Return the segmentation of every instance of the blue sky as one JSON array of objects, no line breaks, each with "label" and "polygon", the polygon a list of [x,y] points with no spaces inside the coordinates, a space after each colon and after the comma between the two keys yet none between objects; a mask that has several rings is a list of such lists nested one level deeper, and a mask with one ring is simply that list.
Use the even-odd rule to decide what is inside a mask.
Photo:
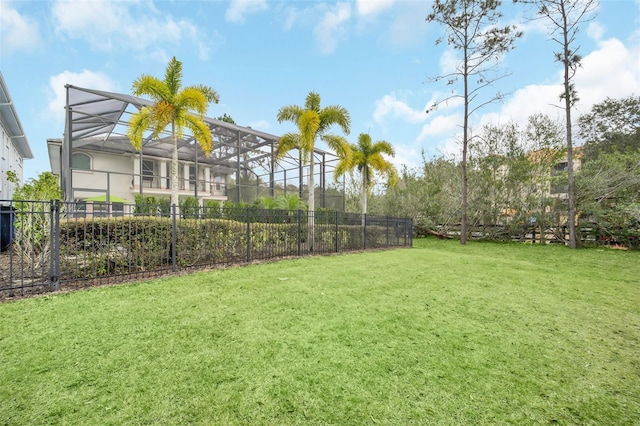
[{"label": "blue sky", "polygon": [[[279,107],[291,104],[302,105],[309,90],[320,93],[323,105],[338,104],[349,109],[352,121],[350,141],[355,142],[359,133],[368,132],[374,140],[384,139],[396,146],[396,165],[419,166],[423,149],[427,156],[459,153],[456,135],[460,132],[461,107],[455,102],[428,115],[425,107],[446,95],[447,87],[429,80],[455,63],[455,57],[446,45],[434,45],[443,28],[425,21],[432,1],[357,0],[336,2],[247,0],[221,1],[62,1],[0,1],[0,67],[35,157],[25,162],[25,180],[50,169],[45,139],[63,136],[65,84],[130,94],[131,82],[143,73],[162,78],[167,62],[173,55],[183,62],[183,84],[207,84],[217,91],[222,102],[210,106],[208,116],[216,117],[226,113],[240,124],[278,135],[295,129],[291,123],[277,123],[276,116]],[[640,0],[601,0],[596,18],[582,27],[578,38],[584,62],[575,79],[581,102],[576,106],[577,116],[608,96],[617,98],[640,93]],[[553,44],[543,21],[525,21],[522,9],[504,1],[504,23],[519,25],[525,34],[500,64],[512,74],[495,85],[494,89],[510,93],[503,102],[483,109],[472,120],[478,130],[484,123],[511,120],[524,123],[528,116],[539,111],[557,117],[561,112],[557,107],[562,75],[560,65],[553,60]]]}]

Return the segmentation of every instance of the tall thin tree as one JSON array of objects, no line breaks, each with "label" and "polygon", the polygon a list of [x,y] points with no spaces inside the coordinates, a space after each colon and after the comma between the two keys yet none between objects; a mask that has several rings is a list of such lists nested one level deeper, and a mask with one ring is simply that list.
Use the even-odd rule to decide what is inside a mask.
[{"label": "tall thin tree", "polygon": [[498,92],[488,97],[481,97],[482,92],[498,80],[505,77],[507,73],[499,73],[498,67],[502,55],[513,48],[515,40],[522,34],[512,25],[502,26],[498,24],[503,15],[498,9],[501,4],[500,0],[434,0],[432,11],[425,19],[429,22],[437,22],[445,27],[445,36],[437,39],[436,44],[446,41],[449,46],[461,56],[455,69],[433,79],[437,81],[446,80],[448,85],[455,85],[462,79],[462,94],[454,90],[452,95],[433,104],[426,112],[430,113],[442,103],[455,98],[462,98],[464,103],[461,172],[462,178],[461,229],[460,244],[466,244],[468,229],[467,209],[468,205],[467,197],[468,191],[467,166],[468,149],[470,137],[470,118],[474,112],[486,105],[502,99],[504,95]]},{"label": "tall thin tree", "polygon": [[579,99],[574,82],[574,78],[577,70],[581,65],[581,57],[578,52],[579,48],[576,44],[576,38],[579,31],[580,25],[593,19],[598,4],[598,0],[513,0],[517,2],[535,5],[537,17],[548,21],[552,40],[560,46],[559,50],[554,52],[555,60],[563,65],[563,89],[559,99],[564,102],[566,125],[567,169],[568,185],[568,205],[569,247],[576,248],[578,244],[576,228],[576,210],[573,143],[571,109]]},{"label": "tall thin tree", "polygon": [[351,156],[351,151],[348,143],[344,138],[327,133],[333,124],[340,126],[345,134],[349,134],[350,128],[350,114],[344,107],[337,105],[332,105],[321,108],[320,104],[321,100],[320,95],[311,91],[307,96],[303,107],[296,105],[283,106],[278,112],[277,116],[278,122],[290,121],[296,124],[298,132],[289,132],[281,137],[276,148],[275,155],[276,159],[282,159],[291,149],[298,149],[301,154],[300,158],[309,164],[308,185],[308,198],[307,203],[309,212],[308,227],[308,250],[313,252],[315,197],[315,189],[314,172],[315,158],[314,153],[316,141],[319,137],[340,157]]},{"label": "tall thin tree", "polygon": [[209,156],[212,150],[212,136],[209,128],[203,119],[210,102],[219,103],[219,97],[216,91],[208,86],[202,85],[189,86],[181,89],[182,83],[182,63],[174,57],[169,61],[166,69],[164,81],[149,75],[143,74],[132,83],[132,94],[136,96],[148,95],[155,103],[153,106],[143,107],[131,116],[128,131],[128,135],[133,146],[139,151],[142,147],[142,143],[144,132],[151,131],[151,137],[156,138],[170,125],[173,144],[171,167],[171,205],[178,205],[178,139],[182,137],[185,128],[189,130],[205,154]]}]

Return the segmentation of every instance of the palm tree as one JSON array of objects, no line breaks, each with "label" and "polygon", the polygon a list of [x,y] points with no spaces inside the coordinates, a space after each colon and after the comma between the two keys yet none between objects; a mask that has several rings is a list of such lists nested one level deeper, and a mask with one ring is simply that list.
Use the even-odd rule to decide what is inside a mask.
[{"label": "palm tree", "polygon": [[350,164],[344,164],[348,167],[336,167],[336,172],[333,174],[336,179],[349,170],[357,168],[362,177],[361,190],[361,211],[364,220],[364,216],[367,212],[367,197],[373,187],[374,181],[374,172],[387,176],[389,186],[393,186],[397,183],[398,177],[396,169],[393,164],[386,159],[383,154],[393,157],[395,154],[393,147],[389,142],[383,140],[373,143],[369,134],[361,133],[358,138],[358,143],[351,145],[353,156]]},{"label": "palm tree", "polygon": [[137,112],[133,114],[129,122],[128,135],[134,148],[140,151],[142,144],[143,132],[150,130],[152,138],[157,138],[170,124],[173,144],[173,149],[171,167],[171,205],[178,205],[178,151],[177,146],[178,138],[182,136],[185,128],[189,129],[194,138],[208,158],[212,150],[212,136],[209,128],[203,119],[210,102],[219,103],[219,98],[217,92],[208,86],[201,85],[189,86],[181,89],[182,81],[182,63],[173,57],[167,66],[164,80],[143,74],[132,83],[132,94],[136,96],[147,95],[156,103],[151,107],[143,107]]},{"label": "palm tree", "polygon": [[342,137],[326,133],[332,125],[339,125],[345,134],[349,134],[350,128],[350,115],[344,107],[337,105],[333,105],[322,108],[320,106],[320,95],[311,91],[307,96],[303,107],[295,105],[284,106],[278,111],[277,118],[279,122],[290,121],[296,124],[298,128],[298,133],[289,132],[282,136],[278,143],[275,153],[276,159],[281,159],[292,149],[299,149],[301,161],[309,164],[308,187],[308,196],[307,205],[310,212],[308,222],[308,235],[309,251],[313,251],[313,214],[315,210],[314,155],[315,144],[318,138],[324,141],[329,147],[335,151],[339,158],[350,159],[351,151],[348,142]]}]

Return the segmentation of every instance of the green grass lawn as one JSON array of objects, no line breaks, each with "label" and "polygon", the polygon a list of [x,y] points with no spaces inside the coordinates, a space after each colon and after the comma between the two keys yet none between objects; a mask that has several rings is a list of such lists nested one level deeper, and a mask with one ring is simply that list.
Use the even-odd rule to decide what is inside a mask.
[{"label": "green grass lawn", "polygon": [[299,259],[62,294],[0,304],[0,424],[241,424],[245,425],[332,424],[455,424],[572,424],[623,425],[640,424],[640,252],[589,249],[573,251],[563,247],[516,244],[471,243],[464,247],[453,241],[416,240],[415,248]]}]

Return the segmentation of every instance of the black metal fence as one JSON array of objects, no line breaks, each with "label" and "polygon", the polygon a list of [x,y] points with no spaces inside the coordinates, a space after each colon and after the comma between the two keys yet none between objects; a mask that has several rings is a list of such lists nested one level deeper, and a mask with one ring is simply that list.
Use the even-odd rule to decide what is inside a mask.
[{"label": "black metal fence", "polygon": [[78,209],[75,203],[23,201],[7,201],[0,212],[0,299],[38,293],[71,289],[180,272],[191,269],[205,269],[223,265],[247,263],[252,261],[393,247],[411,247],[413,222],[409,218],[380,217],[331,211],[269,210],[255,208],[229,209],[191,207],[180,211],[175,205],[168,211],[152,206],[102,204]]}]

